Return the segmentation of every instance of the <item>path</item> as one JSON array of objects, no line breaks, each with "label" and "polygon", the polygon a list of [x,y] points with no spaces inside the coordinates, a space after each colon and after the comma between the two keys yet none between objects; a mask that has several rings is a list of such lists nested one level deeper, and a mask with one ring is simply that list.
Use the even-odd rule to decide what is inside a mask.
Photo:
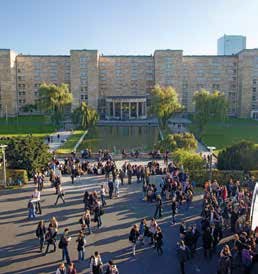
[{"label": "path", "polygon": [[[59,131],[61,132],[57,132],[50,134],[51,142],[49,143],[46,141],[45,141],[49,146],[51,152],[54,151],[63,145],[64,141],[65,141],[69,138],[72,133],[72,131]],[[58,140],[57,136],[59,133],[60,137]]]}]

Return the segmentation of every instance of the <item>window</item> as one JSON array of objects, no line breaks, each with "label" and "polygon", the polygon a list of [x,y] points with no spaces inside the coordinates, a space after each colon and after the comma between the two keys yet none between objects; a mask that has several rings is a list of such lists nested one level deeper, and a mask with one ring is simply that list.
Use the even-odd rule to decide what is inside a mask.
[{"label": "window", "polygon": [[256,90],[256,87],[253,87],[253,91],[255,94]]},{"label": "window", "polygon": [[252,96],[252,100],[255,101],[256,101],[256,96]]},{"label": "window", "polygon": [[256,85],[256,79],[253,79],[253,85]]},{"label": "window", "polygon": [[84,56],[80,57],[80,63],[84,63],[88,61],[87,60],[88,58]]},{"label": "window", "polygon": [[80,68],[87,68],[87,64],[85,63],[80,63]]},{"label": "window", "polygon": [[218,84],[213,84],[212,87],[212,89],[217,90],[221,89],[220,88],[220,85]]}]

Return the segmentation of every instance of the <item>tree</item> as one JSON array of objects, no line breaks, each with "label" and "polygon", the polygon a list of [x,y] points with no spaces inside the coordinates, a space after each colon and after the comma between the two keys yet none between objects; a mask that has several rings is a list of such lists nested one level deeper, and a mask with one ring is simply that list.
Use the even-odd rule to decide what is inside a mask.
[{"label": "tree", "polygon": [[88,106],[86,102],[82,102],[80,106],[73,111],[72,117],[73,123],[78,125],[79,127],[83,129],[87,129],[95,125],[98,119],[98,115],[95,109],[92,108]]},{"label": "tree", "polygon": [[6,157],[7,163],[9,168],[18,169],[24,169],[28,171],[29,176],[32,176],[34,172],[39,171],[46,167],[49,162],[51,158],[51,155],[48,150],[48,146],[39,138],[34,137],[30,135],[26,137],[11,138],[8,142],[8,145],[6,149]]},{"label": "tree", "polygon": [[205,162],[203,158],[198,154],[194,152],[186,151],[183,149],[179,149],[172,153],[172,157],[175,162],[176,162],[177,166],[183,166],[185,169],[190,170],[201,170],[204,168]]},{"label": "tree", "polygon": [[246,171],[250,170],[254,170],[258,169],[258,149],[256,145],[252,142],[248,141],[242,141],[240,142],[235,144],[221,151],[218,156],[218,168],[222,170],[242,170]]},{"label": "tree", "polygon": [[167,125],[168,119],[175,113],[182,111],[183,107],[181,105],[178,100],[178,96],[174,88],[170,86],[168,87],[162,87],[158,85],[156,85],[153,89],[151,93],[151,104],[150,113],[151,113],[157,116],[160,122],[162,128],[165,128]]},{"label": "tree", "polygon": [[39,98],[38,103],[39,109],[43,112],[50,114],[52,120],[55,124],[59,125],[62,119],[63,119],[64,111],[65,106],[67,106],[71,104],[73,99],[72,95],[70,92],[67,84],[62,84],[59,86],[57,86],[53,84],[42,84],[39,89]]},{"label": "tree", "polygon": [[227,114],[228,108],[228,104],[227,102],[224,94],[219,92],[220,91],[215,91],[212,93],[206,90],[202,89],[201,91],[197,91],[194,95],[193,100],[195,104],[195,107],[194,120],[197,125],[198,132],[199,136],[202,136],[204,128],[208,122],[214,120],[218,121],[222,121],[225,120]]},{"label": "tree", "polygon": [[193,134],[189,133],[181,133],[177,134],[168,134],[164,139],[164,140],[159,141],[158,146],[157,144],[157,149],[159,149],[163,152],[167,150],[169,151],[173,151],[177,149],[184,149],[189,151],[194,150],[196,150],[197,146],[197,142]]}]

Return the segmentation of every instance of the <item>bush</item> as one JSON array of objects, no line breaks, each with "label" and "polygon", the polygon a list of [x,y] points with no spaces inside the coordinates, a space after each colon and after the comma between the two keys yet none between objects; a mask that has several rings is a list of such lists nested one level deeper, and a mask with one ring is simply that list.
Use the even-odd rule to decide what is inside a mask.
[{"label": "bush", "polygon": [[189,133],[180,133],[178,134],[168,134],[164,139],[164,140],[159,141],[157,148],[161,150],[161,152],[163,152],[167,150],[169,151],[173,151],[177,149],[194,150],[196,150],[197,146],[197,142],[193,134]]},{"label": "bush", "polygon": [[13,184],[19,184],[20,181],[23,184],[27,184],[28,182],[28,175],[26,170],[20,169],[7,169],[6,172],[7,184],[9,184],[11,178],[12,185]]},{"label": "bush", "polygon": [[179,149],[172,153],[172,158],[178,166],[183,166],[185,170],[200,170],[204,168],[205,162],[202,157],[198,154],[194,152],[186,151],[182,149]]},{"label": "bush", "polygon": [[250,170],[254,170],[258,169],[258,149],[253,142],[247,141],[242,141],[229,147],[220,152],[218,156],[218,168],[221,170],[242,170],[246,171]]}]

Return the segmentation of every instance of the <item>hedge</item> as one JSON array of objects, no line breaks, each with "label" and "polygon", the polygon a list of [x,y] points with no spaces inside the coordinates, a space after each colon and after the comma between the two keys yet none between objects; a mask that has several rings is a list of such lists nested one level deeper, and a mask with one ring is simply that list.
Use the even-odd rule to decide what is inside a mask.
[{"label": "hedge", "polygon": [[[254,170],[249,172],[250,173],[245,173],[244,171],[238,170],[221,170],[213,169],[212,172],[212,180],[217,180],[220,184],[224,184],[228,182],[232,177],[234,181],[235,180],[243,180],[244,178],[245,177],[249,175],[254,176],[257,180],[258,178],[258,170]],[[203,186],[205,182],[206,181],[210,179],[210,171],[208,170],[192,170],[188,172],[191,181],[195,181],[197,186]]]},{"label": "hedge", "polygon": [[7,169],[6,173],[7,183],[8,185],[11,182],[12,185],[16,185],[19,184],[19,180],[22,184],[27,184],[29,180],[28,179],[28,175],[26,170],[20,169]]}]

